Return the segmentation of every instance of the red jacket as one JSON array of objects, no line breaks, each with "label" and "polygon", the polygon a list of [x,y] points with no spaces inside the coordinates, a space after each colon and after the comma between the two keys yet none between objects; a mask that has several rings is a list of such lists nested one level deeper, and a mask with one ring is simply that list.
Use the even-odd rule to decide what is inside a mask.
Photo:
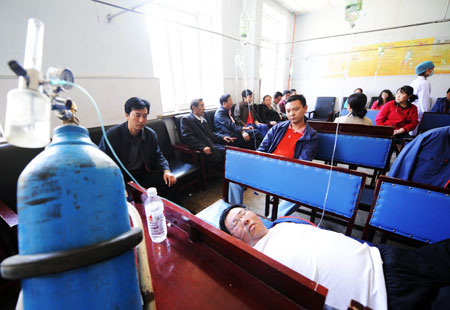
[{"label": "red jacket", "polygon": [[375,121],[376,125],[388,126],[392,126],[396,129],[404,128],[408,132],[413,130],[417,127],[418,123],[418,116],[417,107],[412,104],[408,105],[405,109],[395,103],[395,100],[392,100],[383,105],[381,110],[377,115]]}]

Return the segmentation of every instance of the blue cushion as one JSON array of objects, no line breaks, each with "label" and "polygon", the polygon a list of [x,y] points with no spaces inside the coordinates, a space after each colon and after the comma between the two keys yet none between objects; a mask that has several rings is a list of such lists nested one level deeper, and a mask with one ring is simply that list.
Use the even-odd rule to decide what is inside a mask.
[{"label": "blue cushion", "polygon": [[[391,139],[360,136],[345,135],[338,135],[334,159],[337,162],[360,165],[363,166],[377,168],[384,168],[388,159],[389,152],[391,147],[392,141]],[[335,138],[335,134],[325,133],[319,132],[319,149],[314,159],[329,161],[332,157]]]},{"label": "blue cushion", "polygon": [[364,188],[362,192],[361,198],[360,200],[360,204],[364,205],[371,206],[373,199],[374,193],[374,189]]},{"label": "blue cushion", "polygon": [[[278,207],[277,218],[289,215],[296,211],[297,210],[299,206],[297,204],[284,200],[280,200]],[[272,218],[272,214],[270,213],[268,217],[268,218]]]},{"label": "blue cushion", "polygon": [[226,162],[225,177],[232,181],[241,183],[248,186],[279,196],[281,198],[286,198],[318,208],[322,208],[324,203],[324,199],[330,173],[331,173],[331,180],[326,207],[327,211],[350,218],[353,214],[359,193],[362,180],[361,176],[354,175],[335,171],[331,171],[327,168],[314,167],[267,157],[227,149],[226,155]]},{"label": "blue cushion", "polygon": [[200,212],[195,215],[200,218],[215,227],[220,229],[219,224],[221,213],[228,207],[232,205],[228,203],[221,199],[216,202],[212,205],[206,208]]},{"label": "blue cushion", "polygon": [[370,221],[370,225],[411,238],[427,242],[437,242],[445,239],[450,238],[450,226],[447,221],[450,217],[450,198],[448,194],[437,192],[415,187],[396,184],[386,182],[382,182],[375,209],[372,217]]},{"label": "blue cushion", "polygon": [[199,168],[189,163],[182,162],[177,160],[173,160],[169,162],[169,165],[172,173],[176,178],[180,178],[186,175],[188,175],[194,172],[199,169]]}]

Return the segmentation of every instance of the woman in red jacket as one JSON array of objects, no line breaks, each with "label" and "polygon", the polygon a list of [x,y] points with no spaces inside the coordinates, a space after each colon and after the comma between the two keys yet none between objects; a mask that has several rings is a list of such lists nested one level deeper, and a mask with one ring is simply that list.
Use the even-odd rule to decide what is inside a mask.
[{"label": "woman in red jacket", "polygon": [[411,103],[417,99],[417,96],[413,94],[413,88],[409,86],[402,86],[396,93],[395,100],[390,101],[385,104],[377,115],[375,121],[376,125],[389,126],[395,127],[394,134],[394,143],[401,143],[405,137],[409,137],[408,132],[414,130],[418,124],[418,116],[417,107]]}]

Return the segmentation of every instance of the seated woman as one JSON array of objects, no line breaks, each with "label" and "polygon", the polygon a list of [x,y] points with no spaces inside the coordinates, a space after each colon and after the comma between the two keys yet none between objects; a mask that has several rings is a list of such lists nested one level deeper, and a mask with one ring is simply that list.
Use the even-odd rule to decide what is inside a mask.
[{"label": "seated woman", "polygon": [[349,123],[354,124],[373,125],[372,120],[365,116],[367,112],[365,107],[367,100],[366,94],[361,93],[355,93],[350,95],[348,99],[348,104],[347,109],[349,113],[347,115],[336,118],[334,122],[337,123]]},{"label": "seated woman", "polygon": [[375,121],[376,125],[387,126],[391,126],[395,127],[394,134],[395,138],[394,143],[401,143],[405,137],[410,137],[408,133],[416,128],[418,124],[418,116],[417,107],[412,104],[418,97],[413,94],[414,89],[410,86],[402,86],[396,93],[395,100],[386,103],[377,115]]},{"label": "seated woman", "polygon": [[274,110],[271,103],[272,99],[273,98],[269,95],[265,95],[263,98],[262,104],[260,106],[260,115],[262,123],[263,123],[267,124],[271,126],[275,125],[279,122],[280,122],[286,119],[282,116],[282,114]]},{"label": "seated woman", "polygon": [[381,110],[381,109],[386,103],[395,99],[391,91],[387,89],[386,89],[382,91],[378,97],[378,98],[374,103],[371,108],[373,110]]}]

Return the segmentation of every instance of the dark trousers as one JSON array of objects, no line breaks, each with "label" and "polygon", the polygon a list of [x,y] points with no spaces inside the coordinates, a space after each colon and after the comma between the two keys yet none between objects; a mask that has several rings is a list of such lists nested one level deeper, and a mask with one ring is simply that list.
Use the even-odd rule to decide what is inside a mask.
[{"label": "dark trousers", "polygon": [[412,137],[408,134],[410,133],[401,133],[403,134],[398,134],[393,136],[394,138],[394,143],[397,144],[402,144],[403,140],[406,138],[410,138]]},{"label": "dark trousers", "polygon": [[212,147],[210,147],[211,151],[211,154],[209,155],[205,155],[206,160],[208,164],[214,165],[216,164],[220,164],[224,163],[225,147],[224,145],[216,144]]},{"label": "dark trousers", "polygon": [[259,146],[263,139],[263,137],[259,131],[255,129],[252,129],[248,130],[244,130],[250,135],[250,139],[247,143],[244,139],[241,134],[235,137],[237,138],[233,144],[229,144],[229,145],[247,149],[256,150]]},{"label": "dark trousers", "polygon": [[152,172],[142,171],[140,172],[133,172],[132,174],[136,179],[140,185],[147,189],[147,188],[154,187],[157,189],[158,195],[167,199],[173,202],[180,204],[180,200],[177,183],[172,185],[171,187],[167,186],[164,181],[163,177],[163,173],[159,172]]},{"label": "dark trousers", "polygon": [[378,245],[383,261],[383,266],[388,298],[388,309],[439,309],[441,304],[450,307],[450,239],[442,241],[415,249],[404,249],[382,244]]}]

